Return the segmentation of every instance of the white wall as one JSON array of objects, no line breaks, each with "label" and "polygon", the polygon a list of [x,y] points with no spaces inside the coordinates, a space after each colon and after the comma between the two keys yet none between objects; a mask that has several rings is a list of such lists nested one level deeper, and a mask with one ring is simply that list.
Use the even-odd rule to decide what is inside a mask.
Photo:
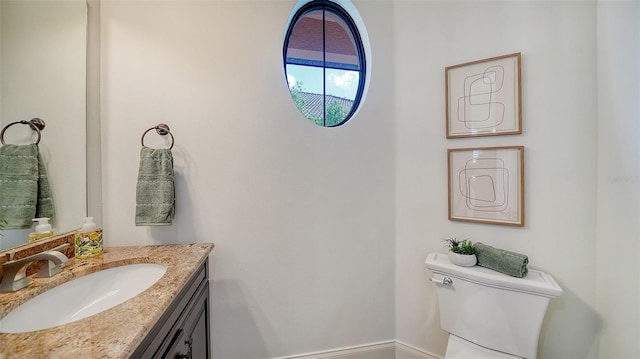
[{"label": "white wall", "polygon": [[[331,129],[319,128],[303,118],[291,100],[283,72],[282,45],[284,26],[295,1],[211,1],[133,2],[103,1],[101,5],[101,104],[104,220],[105,240],[109,246],[161,243],[215,242],[216,266],[213,278],[213,353],[216,358],[266,358],[388,340],[394,338],[393,303],[394,150],[391,57],[377,56],[368,97],[358,116],[342,127]],[[141,133],[160,122],[168,123],[175,137],[176,218],[172,227],[134,227],[135,188]],[[373,52],[383,53],[392,47],[392,36],[387,31],[390,3],[382,2],[360,7],[361,15],[368,20]],[[144,140],[149,145],[158,137],[152,132]]]},{"label": "white wall", "polygon": [[637,259],[640,253],[640,69],[640,2],[630,2],[603,2],[598,5],[598,222],[597,239],[597,304],[603,322],[600,340],[600,358],[640,358],[640,264]]},{"label": "white wall", "polygon": [[[540,358],[615,358],[638,357],[638,263],[620,264],[612,240],[638,254],[638,82],[621,89],[607,79],[626,79],[628,72],[602,70],[604,60],[637,72],[638,40],[637,3],[628,3],[630,9],[587,2],[510,2],[356,1],[356,5],[368,28],[375,63],[369,95],[361,112],[347,125],[334,129],[321,129],[302,119],[290,100],[281,67],[282,34],[293,1],[101,2],[101,112],[104,226],[108,245],[119,245],[210,241],[216,243],[216,268],[213,278],[213,356],[220,359],[277,357],[397,339],[408,347],[442,356],[447,335],[439,329],[436,295],[423,262],[429,251],[444,251],[440,238],[457,235],[530,255],[531,267],[551,273],[565,290],[562,297],[553,300],[540,337]],[[446,141],[444,127],[444,66],[518,51],[523,54],[523,135]],[[524,144],[525,154],[527,227],[521,228],[447,221],[446,148]],[[174,151],[177,180],[177,217],[172,227],[134,227],[135,184],[141,133],[159,122],[169,123],[176,138]],[[624,46],[627,62],[614,55]]]},{"label": "white wall", "polygon": [[[398,1],[395,5],[396,102],[395,106],[397,155],[396,180],[396,331],[398,340],[438,355],[444,355],[447,334],[440,330],[435,286],[427,281],[430,274],[423,265],[427,252],[446,250],[439,238],[451,237],[466,238],[529,255],[530,266],[551,273],[564,289],[563,296],[552,301],[541,334],[539,356],[545,358],[580,358],[597,357],[596,337],[601,321],[596,311],[596,169],[597,147],[596,6],[595,2],[458,2]],[[521,228],[447,221],[446,149],[451,148],[480,147],[498,145],[525,145],[526,226]],[[523,135],[445,140],[444,70],[446,66],[514,52],[522,52]]]}]

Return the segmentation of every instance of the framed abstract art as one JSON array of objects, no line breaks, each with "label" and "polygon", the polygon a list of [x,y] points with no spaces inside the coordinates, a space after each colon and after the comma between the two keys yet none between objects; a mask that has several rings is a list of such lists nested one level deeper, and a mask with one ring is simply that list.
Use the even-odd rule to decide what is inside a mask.
[{"label": "framed abstract art", "polygon": [[521,68],[521,53],[516,53],[445,67],[446,121],[446,137],[451,138],[522,134]]},{"label": "framed abstract art", "polygon": [[448,169],[449,219],[453,220],[516,226],[524,226],[524,146],[507,146],[499,147],[448,149]]}]

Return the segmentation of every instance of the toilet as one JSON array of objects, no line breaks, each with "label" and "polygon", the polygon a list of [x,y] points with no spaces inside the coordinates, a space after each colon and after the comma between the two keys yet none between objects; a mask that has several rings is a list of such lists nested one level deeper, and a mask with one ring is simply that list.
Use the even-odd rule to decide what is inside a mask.
[{"label": "toilet", "polygon": [[433,274],[431,280],[436,285],[440,312],[440,324],[442,329],[450,333],[445,358],[527,358],[536,359],[539,334],[549,301],[553,298],[561,295],[562,290],[552,276],[541,271],[529,269],[527,276],[520,278],[509,276],[480,266],[464,267],[455,265],[450,262],[447,254],[437,253],[430,253],[424,263]]}]

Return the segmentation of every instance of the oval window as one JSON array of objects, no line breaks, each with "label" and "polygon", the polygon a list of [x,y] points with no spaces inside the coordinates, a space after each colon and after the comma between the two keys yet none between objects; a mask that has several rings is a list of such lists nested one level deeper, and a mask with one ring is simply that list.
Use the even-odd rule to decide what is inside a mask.
[{"label": "oval window", "polygon": [[302,5],[292,17],[286,33],[283,52],[286,78],[293,101],[304,116],[318,125],[328,127],[338,126],[347,122],[357,110],[363,95],[365,84],[366,64],[363,43],[355,23],[347,11],[339,5],[331,1],[323,0],[315,0]]}]

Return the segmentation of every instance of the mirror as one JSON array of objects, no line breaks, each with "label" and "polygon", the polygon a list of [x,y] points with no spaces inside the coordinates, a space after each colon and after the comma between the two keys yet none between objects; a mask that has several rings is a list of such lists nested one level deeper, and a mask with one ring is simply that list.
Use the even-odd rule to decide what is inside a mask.
[{"label": "mirror", "polygon": [[[86,214],[86,116],[87,4],[85,0],[41,0],[0,0],[0,130],[12,122],[41,118],[47,124],[41,134],[39,149],[47,170],[52,193],[55,215],[51,222],[56,234],[68,231],[81,225],[82,219]],[[34,143],[38,136],[28,125],[16,124],[7,129],[4,136],[5,144],[23,144]],[[31,229],[4,229],[0,238],[0,250],[27,243],[29,233],[33,231],[33,225]]]}]

